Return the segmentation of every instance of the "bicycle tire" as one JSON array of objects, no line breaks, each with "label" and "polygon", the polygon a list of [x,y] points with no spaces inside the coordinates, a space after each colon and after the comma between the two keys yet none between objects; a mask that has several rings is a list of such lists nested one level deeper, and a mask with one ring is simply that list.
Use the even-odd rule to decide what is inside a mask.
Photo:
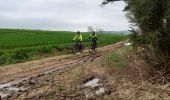
[{"label": "bicycle tire", "polygon": [[88,48],[89,53],[92,53],[92,50],[90,45]]},{"label": "bicycle tire", "polygon": [[74,46],[72,49],[72,54],[75,55],[76,53],[76,48]]}]

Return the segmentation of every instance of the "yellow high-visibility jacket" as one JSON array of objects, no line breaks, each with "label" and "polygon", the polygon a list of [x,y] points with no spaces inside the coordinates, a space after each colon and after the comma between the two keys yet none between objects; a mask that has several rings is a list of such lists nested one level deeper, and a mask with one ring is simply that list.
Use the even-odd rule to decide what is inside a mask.
[{"label": "yellow high-visibility jacket", "polygon": [[80,34],[79,36],[78,34],[73,38],[74,42],[75,40],[82,41],[83,41],[82,35]]},{"label": "yellow high-visibility jacket", "polygon": [[90,36],[90,38],[97,38],[97,34],[93,35],[92,33]]}]

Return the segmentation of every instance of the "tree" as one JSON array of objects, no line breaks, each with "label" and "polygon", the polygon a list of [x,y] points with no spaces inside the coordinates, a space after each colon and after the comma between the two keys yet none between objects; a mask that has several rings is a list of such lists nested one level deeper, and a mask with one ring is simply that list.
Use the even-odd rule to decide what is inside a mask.
[{"label": "tree", "polygon": [[170,59],[170,1],[168,0],[104,0],[102,4],[105,5],[109,3],[110,2],[120,1],[124,1],[126,3],[126,7],[123,10],[127,12],[127,16],[130,21],[133,24],[131,25],[139,28],[137,30],[133,29],[132,33],[134,33],[131,35],[137,35],[135,36],[131,36],[139,39],[132,39],[134,43],[137,43],[139,47],[145,46],[146,52],[145,58],[147,58],[150,63],[159,62],[161,62],[159,64],[163,62],[166,66],[166,64]]}]

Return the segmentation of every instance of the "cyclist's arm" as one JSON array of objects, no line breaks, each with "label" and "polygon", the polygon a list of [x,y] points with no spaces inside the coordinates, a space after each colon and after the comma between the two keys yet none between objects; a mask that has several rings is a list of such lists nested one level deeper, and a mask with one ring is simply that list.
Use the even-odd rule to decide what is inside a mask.
[{"label": "cyclist's arm", "polygon": [[77,37],[77,34],[73,39],[73,41],[75,41]]},{"label": "cyclist's arm", "polygon": [[90,34],[89,39],[93,38],[92,37],[92,34]]}]

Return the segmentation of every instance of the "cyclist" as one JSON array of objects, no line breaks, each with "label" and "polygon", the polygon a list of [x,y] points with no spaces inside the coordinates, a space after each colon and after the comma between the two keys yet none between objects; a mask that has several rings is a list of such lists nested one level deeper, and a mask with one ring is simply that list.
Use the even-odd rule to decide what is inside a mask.
[{"label": "cyclist", "polygon": [[75,47],[79,48],[78,49],[78,51],[82,51],[83,50],[83,46],[82,43],[83,39],[81,34],[80,31],[77,31],[76,36],[73,38],[74,39],[72,40],[76,42]]},{"label": "cyclist", "polygon": [[89,40],[91,40],[92,45],[91,43],[92,47],[92,50],[96,50],[95,49],[97,45],[97,35],[94,30],[90,35]]}]

